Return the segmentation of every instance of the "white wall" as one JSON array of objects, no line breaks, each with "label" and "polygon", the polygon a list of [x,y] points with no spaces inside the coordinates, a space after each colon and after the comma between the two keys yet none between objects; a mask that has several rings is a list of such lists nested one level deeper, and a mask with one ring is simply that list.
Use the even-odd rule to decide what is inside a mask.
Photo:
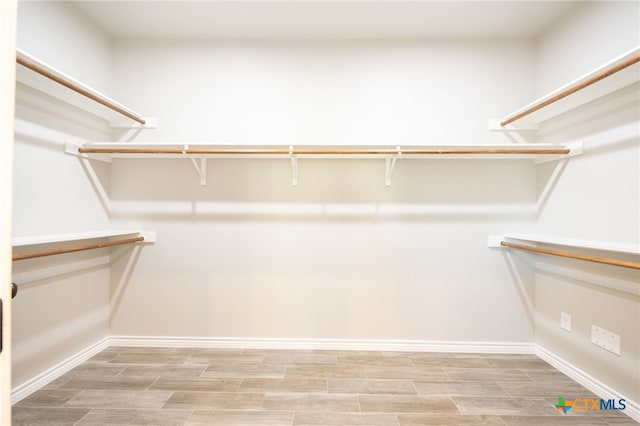
[{"label": "white wall", "polygon": [[[210,160],[208,185],[202,188],[189,160],[118,160],[112,162],[110,186],[115,226],[157,230],[159,243],[143,250],[130,276],[112,278],[113,299],[111,332],[116,335],[357,339],[532,342],[532,289],[514,282],[502,252],[486,249],[487,235],[528,229],[535,219],[535,167],[529,162],[483,160],[399,161],[390,187],[385,187],[383,160],[300,160],[300,186],[291,187],[289,160]],[[159,129],[142,132],[135,141],[192,143],[373,144],[487,143],[504,137],[486,132],[488,118],[499,116],[519,99],[534,95],[534,48],[530,42],[514,40],[443,40],[392,42],[143,42],[117,41],[114,47],[114,90],[119,98],[160,119]],[[502,85],[510,79],[509,91]]]},{"label": "white wall", "polygon": [[[80,162],[74,157],[64,154],[63,143],[66,138],[104,139],[108,137],[109,128],[104,121],[18,82],[16,96],[16,135],[14,173],[13,236],[23,236],[95,230],[109,228],[109,217]],[[105,337],[108,333],[109,283],[108,252],[98,252],[14,262],[13,280],[19,284],[19,294],[14,301],[13,320],[13,385],[18,386],[61,361]],[[70,5],[63,2],[20,2],[18,14],[18,47],[62,70],[75,78],[101,90],[108,91],[110,86],[111,58],[111,45],[109,40]],[[96,173],[107,183],[108,168],[98,163]]]},{"label": "white wall", "polygon": [[[640,244],[640,87],[636,84],[590,104],[581,107],[546,122],[540,132],[541,141],[585,141],[585,154],[570,160],[539,216],[537,230],[543,234],[625,243]],[[632,400],[640,401],[640,299],[638,295],[639,272],[632,270],[538,257],[536,280],[536,342]],[[640,39],[638,23],[640,2],[589,2],[545,33],[538,43],[537,62],[539,95],[558,87],[636,46]],[[596,325],[621,335],[622,355],[618,357],[590,343],[591,325]],[[572,314],[573,330],[570,334],[559,328],[560,311]],[[539,178],[541,187],[553,166],[541,167]]]}]

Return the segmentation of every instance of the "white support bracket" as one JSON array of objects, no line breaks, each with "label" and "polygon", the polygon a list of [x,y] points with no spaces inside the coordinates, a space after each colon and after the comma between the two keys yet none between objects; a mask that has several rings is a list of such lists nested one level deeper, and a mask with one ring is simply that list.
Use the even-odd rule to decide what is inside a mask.
[{"label": "white support bracket", "polygon": [[555,156],[548,157],[550,156],[539,157],[534,160],[536,165],[569,158],[584,154],[584,141],[575,141],[570,143],[566,144],[566,147],[571,151],[567,154]]},{"label": "white support bracket", "polygon": [[504,240],[504,236],[502,235],[490,235],[488,238],[488,247],[491,248],[502,248],[501,244],[499,243]]},{"label": "white support bracket", "polygon": [[297,156],[293,154],[293,147],[291,144],[289,147],[289,153],[291,161],[292,173],[292,186],[298,186],[298,160]]},{"label": "white support bracket", "polygon": [[145,244],[154,244],[157,242],[156,233],[155,231],[143,231],[139,234],[145,239],[140,243]]},{"label": "white support bracket", "polygon": [[196,171],[200,177],[200,185],[202,186],[206,186],[207,172],[207,160],[205,157],[201,157],[203,158],[200,158],[200,162],[199,166],[198,163],[195,158],[190,158],[196,170]]},{"label": "white support bracket", "polygon": [[396,146],[397,154],[393,156],[387,157],[385,160],[385,185],[390,187],[391,183],[391,179],[395,166],[396,162],[398,158],[402,153],[400,146]]},{"label": "white support bracket", "polygon": [[[205,157],[201,157],[199,166],[195,158],[191,157],[190,159],[196,171],[200,177],[200,186],[206,186],[207,170],[207,165]],[[184,144],[182,154],[186,156],[189,148],[189,144]]]}]

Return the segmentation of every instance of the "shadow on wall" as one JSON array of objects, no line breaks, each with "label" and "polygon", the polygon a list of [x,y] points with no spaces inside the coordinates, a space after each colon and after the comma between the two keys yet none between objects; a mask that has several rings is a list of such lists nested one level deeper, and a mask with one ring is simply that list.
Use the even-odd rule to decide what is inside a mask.
[{"label": "shadow on wall", "polygon": [[[562,258],[562,259],[546,255],[536,255],[520,252],[509,252],[508,257],[520,260],[517,267],[511,263],[510,268],[514,271],[522,270],[522,264],[529,268],[534,268],[536,273],[551,277],[583,287],[591,289],[634,302],[640,302],[640,289],[637,284],[640,280],[640,271],[634,269],[577,260]],[[571,250],[579,254],[586,253],[596,256],[609,256],[607,252],[600,252],[592,250],[581,250],[572,246]],[[637,255],[617,253],[616,258],[629,261],[637,261]]]},{"label": "shadow on wall", "polygon": [[[100,140],[110,133],[111,129],[107,121],[79,107],[75,106],[28,86],[18,82],[16,89],[16,110],[15,114],[17,122],[23,122],[29,126],[26,130],[26,135],[31,136],[30,141],[40,139],[40,142],[48,140],[58,132],[61,136],[61,140],[55,142],[60,145],[64,144],[63,135],[82,135]],[[16,125],[17,140],[23,140],[19,136],[24,134],[24,126]],[[48,147],[51,143],[40,146]],[[39,127],[42,131],[36,132]]]},{"label": "shadow on wall", "polygon": [[535,215],[536,204],[535,193],[536,169],[531,160],[398,160],[391,187],[385,187],[385,160],[334,159],[330,160],[299,159],[299,185],[292,187],[290,165],[288,159],[208,159],[208,176],[207,186],[200,186],[198,176],[189,159],[114,159],[111,171],[109,207],[112,217],[176,220],[245,220],[250,219],[273,220],[366,220],[387,219],[420,220],[431,218],[457,219],[461,218],[492,219],[509,217],[528,218]]},{"label": "shadow on wall", "polygon": [[110,320],[118,311],[123,297],[129,284],[133,273],[142,253],[143,246],[138,245],[131,247],[122,247],[117,249],[111,256],[110,283]]},{"label": "shadow on wall", "polygon": [[593,135],[605,132],[611,135],[596,146],[589,146],[589,153],[595,148],[600,149],[617,149],[630,143],[629,139],[614,130],[630,125],[635,128],[635,142],[637,143],[638,130],[637,125],[640,101],[640,82],[627,86],[545,121],[538,132],[539,141],[567,142],[573,140],[592,139]]}]

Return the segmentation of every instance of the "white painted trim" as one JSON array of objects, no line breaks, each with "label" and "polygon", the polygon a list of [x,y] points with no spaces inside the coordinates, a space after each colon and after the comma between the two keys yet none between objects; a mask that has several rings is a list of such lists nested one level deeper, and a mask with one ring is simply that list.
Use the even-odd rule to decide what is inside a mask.
[{"label": "white painted trim", "polygon": [[603,399],[617,399],[622,398],[626,400],[626,409],[622,412],[636,421],[640,423],[640,405],[638,402],[631,400],[620,393],[611,388],[592,376],[539,345],[535,345],[535,354],[539,357],[583,386],[598,396]]},{"label": "white painted trim", "polygon": [[95,343],[59,363],[31,379],[12,389],[11,396],[11,401],[12,405],[18,402],[51,382],[89,359],[110,346],[110,340],[108,336]]},{"label": "white painted trim", "polygon": [[401,340],[371,340],[349,339],[290,339],[191,337],[155,336],[111,336],[110,340],[111,346],[148,347],[215,348],[296,349],[343,350],[396,351],[431,352],[506,354],[534,354],[534,343],[493,342],[465,342]]}]

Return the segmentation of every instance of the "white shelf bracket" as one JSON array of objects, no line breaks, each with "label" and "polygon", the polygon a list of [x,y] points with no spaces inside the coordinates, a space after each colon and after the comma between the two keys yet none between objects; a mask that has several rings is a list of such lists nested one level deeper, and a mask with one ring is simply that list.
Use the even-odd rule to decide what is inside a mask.
[{"label": "white shelf bracket", "polygon": [[[200,186],[206,186],[207,172],[207,159],[203,156],[200,160],[199,165],[195,157],[190,159],[196,171],[200,177]],[[183,148],[183,153],[185,156],[189,146],[185,144]]]},{"label": "white shelf bracket", "polygon": [[293,147],[291,144],[289,147],[289,153],[291,161],[292,175],[292,186],[298,186],[298,160],[297,156],[293,154]]},{"label": "white shelf bracket", "polygon": [[200,157],[200,162],[199,166],[198,163],[195,158],[191,158],[192,163],[195,167],[196,171],[200,177],[200,185],[202,186],[206,186],[207,172],[207,165],[206,158],[202,157],[201,159]]},{"label": "white shelf bracket", "polygon": [[397,151],[397,155],[389,157],[385,159],[385,185],[390,187],[391,183],[391,179],[395,166],[396,162],[398,158],[402,153],[400,146],[395,147]]},{"label": "white shelf bracket", "polygon": [[154,244],[157,242],[156,233],[155,231],[143,231],[139,234],[145,239],[141,242],[144,244]]},{"label": "white shelf bracket", "polygon": [[504,236],[502,235],[490,235],[488,238],[488,247],[491,248],[502,248],[501,244],[499,243],[504,240]]}]

